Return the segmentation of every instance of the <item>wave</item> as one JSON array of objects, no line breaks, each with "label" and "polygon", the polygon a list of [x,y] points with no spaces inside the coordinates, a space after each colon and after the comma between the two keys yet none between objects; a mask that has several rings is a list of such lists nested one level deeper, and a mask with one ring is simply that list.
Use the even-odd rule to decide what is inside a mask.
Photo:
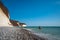
[{"label": "wave", "polygon": [[23,28],[27,30],[28,30],[32,32],[32,29]]},{"label": "wave", "polygon": [[26,29],[28,30],[34,33],[34,34],[39,36],[40,37],[50,40],[60,40],[60,37],[58,37],[54,35],[51,34],[39,33],[34,32],[32,29]]},{"label": "wave", "polygon": [[41,37],[46,38],[49,40],[60,40],[60,38],[52,35],[50,34],[38,33],[33,33]]}]

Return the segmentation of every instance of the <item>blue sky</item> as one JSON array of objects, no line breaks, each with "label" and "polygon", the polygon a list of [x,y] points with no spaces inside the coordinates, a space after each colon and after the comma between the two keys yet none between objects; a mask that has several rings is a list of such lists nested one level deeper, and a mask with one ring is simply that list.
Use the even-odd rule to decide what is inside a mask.
[{"label": "blue sky", "polygon": [[60,0],[2,0],[2,1],[4,4],[8,9],[10,14],[10,18],[14,20],[17,20],[21,22],[25,23],[29,26],[60,26]]}]

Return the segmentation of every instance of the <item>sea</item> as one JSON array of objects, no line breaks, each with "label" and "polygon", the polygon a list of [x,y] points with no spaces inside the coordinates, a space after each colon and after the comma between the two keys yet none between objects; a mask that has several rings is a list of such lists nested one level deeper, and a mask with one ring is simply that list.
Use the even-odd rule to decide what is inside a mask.
[{"label": "sea", "polygon": [[60,40],[60,27],[58,26],[44,26],[46,27],[41,26],[43,27],[37,26],[34,27],[34,26],[29,27],[31,26],[27,27],[26,28],[26,29],[37,35],[41,37],[46,38],[49,40]]}]

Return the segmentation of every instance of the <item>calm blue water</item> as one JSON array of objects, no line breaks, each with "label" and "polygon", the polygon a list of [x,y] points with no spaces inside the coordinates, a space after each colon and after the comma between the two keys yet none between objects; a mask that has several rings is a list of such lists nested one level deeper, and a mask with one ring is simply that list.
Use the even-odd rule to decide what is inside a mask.
[{"label": "calm blue water", "polygon": [[50,40],[60,40],[60,27],[41,27],[41,29],[35,28],[31,27],[33,28],[26,28],[40,36],[47,38]]}]

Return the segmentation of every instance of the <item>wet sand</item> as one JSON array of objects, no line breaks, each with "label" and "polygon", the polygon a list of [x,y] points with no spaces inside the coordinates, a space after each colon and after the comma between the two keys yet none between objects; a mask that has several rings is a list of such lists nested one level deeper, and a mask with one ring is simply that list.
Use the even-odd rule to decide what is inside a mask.
[{"label": "wet sand", "polygon": [[13,27],[15,28],[9,27],[11,28],[7,27],[0,27],[0,40],[48,40],[42,37],[40,37],[30,31],[29,31],[25,29],[19,28],[17,28]]}]

